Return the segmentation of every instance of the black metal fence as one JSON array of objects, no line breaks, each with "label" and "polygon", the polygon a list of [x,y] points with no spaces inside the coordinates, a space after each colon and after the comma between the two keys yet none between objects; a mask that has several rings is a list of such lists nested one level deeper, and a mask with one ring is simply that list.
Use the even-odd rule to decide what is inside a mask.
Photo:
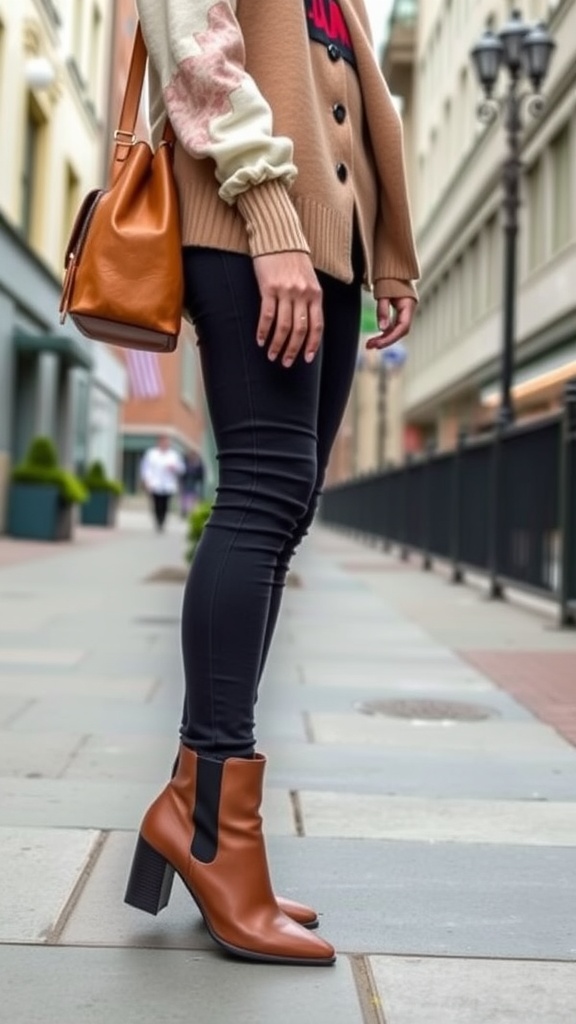
[{"label": "black metal fence", "polygon": [[455,451],[428,454],[417,459],[408,459],[403,466],[370,474],[325,490],[320,513],[324,523],[352,530],[356,535],[378,538],[388,545],[397,544],[405,558],[411,550],[422,553],[424,567],[429,569],[435,557],[450,561],[454,581],[460,581],[467,569],[489,574],[491,594],[498,597],[508,583],[558,600],[562,625],[576,625],[576,380],[567,385],[564,413],[547,418],[495,430],[489,435],[467,439],[462,435]]}]

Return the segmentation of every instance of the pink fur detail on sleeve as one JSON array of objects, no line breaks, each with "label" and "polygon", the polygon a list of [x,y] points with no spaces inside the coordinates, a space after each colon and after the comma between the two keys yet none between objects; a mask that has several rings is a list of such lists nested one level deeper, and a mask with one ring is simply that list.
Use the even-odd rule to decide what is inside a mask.
[{"label": "pink fur detail on sleeve", "polygon": [[208,29],[194,36],[201,52],[182,61],[164,91],[165,104],[172,123],[185,148],[200,154],[210,146],[210,124],[216,118],[225,114],[231,110],[230,94],[241,84],[244,77],[244,49],[241,35],[228,3],[218,2],[208,11]]}]

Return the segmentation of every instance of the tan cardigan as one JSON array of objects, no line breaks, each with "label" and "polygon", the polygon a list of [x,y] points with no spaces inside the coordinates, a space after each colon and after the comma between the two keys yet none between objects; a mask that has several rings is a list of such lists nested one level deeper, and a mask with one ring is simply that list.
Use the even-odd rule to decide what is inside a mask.
[{"label": "tan cardigan", "polygon": [[[178,137],[175,166],[181,200],[183,242],[257,255],[288,250],[310,251],[315,267],[344,281],[352,280],[351,255],[354,211],[358,219],[364,248],[367,285],[373,284],[376,298],[415,294],[411,282],[419,276],[408,206],[400,121],[374,57],[363,0],[339,0],[356,60],[356,70],[334,50],[309,40],[303,0],[136,0],[150,56],[150,113],[154,139],[159,137],[167,110]],[[344,107],[345,118],[336,119],[335,106]]]}]

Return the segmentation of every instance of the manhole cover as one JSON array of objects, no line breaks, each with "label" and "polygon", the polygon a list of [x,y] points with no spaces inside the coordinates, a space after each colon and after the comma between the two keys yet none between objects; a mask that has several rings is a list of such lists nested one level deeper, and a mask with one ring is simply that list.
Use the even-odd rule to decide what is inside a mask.
[{"label": "manhole cover", "polygon": [[296,572],[292,571],[288,573],[286,580],[286,586],[290,588],[302,588],[302,579]]},{"label": "manhole cover", "polygon": [[182,583],[186,582],[188,574],[188,568],[184,566],[174,566],[160,569],[145,578],[145,582],[154,583]]},{"label": "manhole cover", "polygon": [[485,706],[460,702],[433,700],[400,699],[396,700],[375,700],[358,703],[354,707],[362,713],[368,715],[375,715],[379,714],[392,717],[416,720],[441,721],[451,720],[472,722],[485,720],[495,716],[499,713],[491,708]]},{"label": "manhole cover", "polygon": [[139,625],[154,626],[172,626],[179,625],[180,621],[179,617],[144,616],[141,616],[134,619],[133,621]]}]

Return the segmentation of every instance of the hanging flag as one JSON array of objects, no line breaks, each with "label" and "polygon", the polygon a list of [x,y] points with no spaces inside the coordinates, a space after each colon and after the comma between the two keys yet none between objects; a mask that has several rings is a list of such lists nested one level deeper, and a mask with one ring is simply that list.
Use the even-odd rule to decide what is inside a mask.
[{"label": "hanging flag", "polygon": [[131,397],[137,398],[150,399],[161,397],[164,392],[163,382],[157,353],[131,349],[127,349],[126,356]]}]

